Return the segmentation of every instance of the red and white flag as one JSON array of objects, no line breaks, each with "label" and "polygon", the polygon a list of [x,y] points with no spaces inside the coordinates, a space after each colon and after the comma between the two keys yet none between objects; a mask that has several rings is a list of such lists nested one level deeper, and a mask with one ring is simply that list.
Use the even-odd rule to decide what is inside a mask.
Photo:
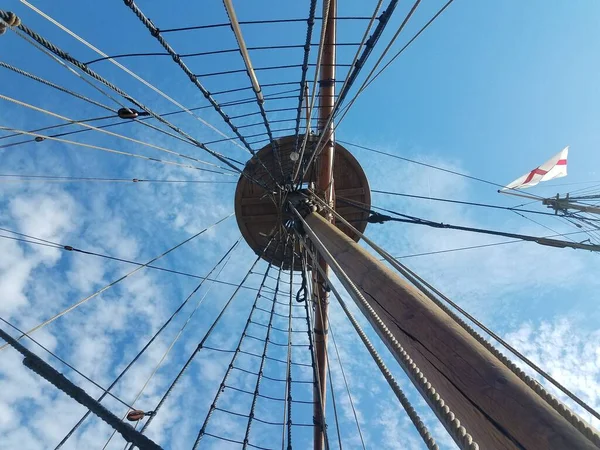
[{"label": "red and white flag", "polygon": [[536,185],[540,182],[562,177],[567,176],[567,159],[569,147],[567,146],[560,152],[554,156],[549,160],[540,166],[536,168],[507,185],[501,190],[529,188]]}]

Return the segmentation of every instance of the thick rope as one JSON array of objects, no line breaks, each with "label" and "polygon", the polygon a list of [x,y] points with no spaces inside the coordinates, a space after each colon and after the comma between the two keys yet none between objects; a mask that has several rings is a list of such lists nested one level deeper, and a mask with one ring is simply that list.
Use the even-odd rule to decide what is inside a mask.
[{"label": "thick rope", "polygon": [[30,369],[45,379],[57,388],[87,408],[98,417],[120,433],[125,440],[133,443],[143,450],[159,450],[162,448],[142,434],[136,431],[129,425],[124,423],[116,416],[85,392],[85,391],[74,384],[63,375],[27,349],[8,334],[0,328],[0,338],[4,339],[8,344],[24,356],[23,364]]}]

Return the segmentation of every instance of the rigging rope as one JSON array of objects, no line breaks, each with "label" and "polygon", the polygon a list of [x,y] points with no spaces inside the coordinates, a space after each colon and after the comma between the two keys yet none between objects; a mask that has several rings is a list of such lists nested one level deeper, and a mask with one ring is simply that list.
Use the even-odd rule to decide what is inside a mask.
[{"label": "rigging rope", "polygon": [[[213,224],[188,238],[182,242],[174,246],[147,262],[108,284],[92,294],[84,298],[29,330],[24,334],[22,334],[16,339],[19,340],[26,335],[28,335],[42,328],[85,303],[110,288],[147,266],[170,253],[178,248],[231,217],[234,214],[232,213]],[[0,347],[0,351],[8,345],[6,344]]]},{"label": "rigging rope", "polygon": [[[150,346],[179,313],[193,296],[202,286],[207,279],[203,279],[196,287],[154,334],[131,361],[125,367],[113,381],[108,388],[109,391],[116,386],[119,381],[126,375],[129,370],[142,356]],[[174,340],[172,344],[167,350],[148,379],[142,388],[140,392],[135,398],[131,404],[135,403],[156,371],[183,331],[188,322],[192,315],[190,315],[184,326]],[[81,425],[89,415],[89,410],[83,416],[73,427],[56,447],[55,450],[60,449]],[[225,259],[229,260],[230,255],[235,249],[241,240],[239,238],[215,265],[207,275],[208,278]],[[100,402],[105,398],[105,393],[97,399]],[[221,268],[225,267],[226,262]]]},{"label": "rigging rope", "polygon": [[[182,368],[180,370],[163,395],[156,406],[153,410],[156,414],[159,411],[193,360],[203,347],[205,343],[234,299],[241,288],[248,278],[255,267],[271,245],[275,239],[275,237],[271,237],[262,252],[257,257],[246,274],[238,285],[209,328],[198,345],[193,351]],[[155,416],[156,415],[149,417],[148,421],[144,424],[141,430],[142,434],[147,429],[152,422]],[[133,446],[130,446],[129,450],[133,450]]]},{"label": "rigging rope", "polygon": [[[184,110],[193,117],[217,133],[224,137],[228,137],[225,134],[212,125],[190,111],[181,104],[147,81],[126,67],[116,61],[109,59],[110,62],[155,92],[181,109]],[[47,20],[95,52],[104,57],[108,57],[109,56],[75,33],[62,24],[51,17],[25,0],[21,0],[21,2]],[[19,28],[28,34],[23,25],[22,24]],[[236,143],[233,144],[242,147]],[[85,72],[86,70],[82,68]]]},{"label": "rigging rope", "polygon": [[[310,0],[309,14],[307,21],[307,27],[302,67],[299,93],[298,98],[298,105],[296,115],[296,122],[294,130],[295,140],[295,144],[294,149],[298,149],[300,125],[302,109],[302,105],[306,90],[306,79],[308,68],[312,37],[312,35],[315,19],[315,15],[317,0]],[[310,132],[310,127],[311,121],[307,121],[307,126],[305,132],[307,136]],[[312,87],[316,90],[316,85]]]},{"label": "rigging rope", "polygon": [[[369,74],[366,79],[368,80],[369,78],[376,69],[392,46],[420,4],[421,0],[416,0],[398,29],[382,53]],[[317,144],[308,161],[304,171],[300,179],[303,179],[309,170],[312,163],[325,147],[327,143],[321,143],[326,133],[322,133]],[[328,118],[327,125],[322,129],[325,129],[331,125],[334,117],[332,113]],[[333,128],[333,132],[339,126],[344,117],[343,115],[337,122],[337,124]],[[356,97],[352,100],[351,100],[346,109],[346,113],[357,98]],[[333,112],[338,108],[335,104]]]},{"label": "rigging rope", "polygon": [[[143,266],[146,264],[138,262],[84,250],[76,248],[71,246],[54,243],[50,241],[45,241],[49,243],[31,241],[24,239],[4,235],[0,235],[1,238],[24,242],[29,244],[46,246],[62,250],[94,256],[138,266]],[[205,279],[212,282],[230,286],[238,286],[234,283],[224,281],[192,274],[185,272],[174,270],[152,265],[146,265],[146,268],[157,270],[180,275],[196,279]],[[0,230],[24,236],[43,241],[45,240],[20,233],[4,228],[0,228]],[[255,291],[258,289],[244,285],[242,288]]]},{"label": "rigging rope", "polygon": [[[72,119],[53,112],[18,100],[4,95],[0,94],[0,99],[2,99],[26,108],[52,116],[70,123],[74,125],[79,125],[86,128],[131,142],[139,144],[173,155],[199,163],[228,170],[220,166],[174,151],[167,149],[163,147],[113,132],[90,125],[84,122],[78,121]],[[33,134],[33,135],[44,138],[44,136]]]},{"label": "rigging rope", "polygon": [[[287,426],[287,449],[292,450],[292,374],[291,370],[292,364],[292,308],[293,304],[292,300],[293,284],[294,259],[295,251],[295,239],[291,238],[291,258],[289,270],[290,274],[289,285],[288,327],[287,334],[287,347],[285,387],[285,399],[282,424],[281,450],[284,450],[286,435],[286,424]],[[290,240],[290,235],[288,232],[287,239],[288,244]],[[276,295],[273,300],[275,305],[277,297]]]},{"label": "rigging rope", "polygon": [[37,137],[43,140],[50,140],[87,148],[98,150],[110,153],[117,154],[157,162],[162,164],[171,165],[207,172],[228,175],[228,173],[220,172],[191,165],[180,163],[173,161],[160,159],[123,151],[95,145],[48,136],[17,129],[1,126],[0,125],[0,130],[3,130]]},{"label": "rigging rope", "polygon": [[[138,101],[110,82],[105,79],[73,57],[56,46],[23,24],[20,24],[19,29],[24,32],[40,44],[62,59],[69,62],[77,67],[94,79],[100,82],[129,101],[149,114],[156,119],[192,142],[198,147],[206,151],[236,171],[241,173],[255,183],[254,179],[228,161],[226,157],[210,149],[204,144],[195,139]],[[8,20],[8,13],[0,9],[0,20]],[[179,108],[187,111],[185,107],[176,102],[175,103]],[[117,66],[124,67],[118,63],[114,62]],[[264,187],[261,183],[256,183],[258,184]]]},{"label": "rigging rope", "polygon": [[[379,154],[415,164],[425,167],[462,177],[497,187],[504,188],[505,186],[497,183],[463,173],[415,160],[385,152],[353,143],[341,140],[337,142],[371,152]],[[540,200],[544,197],[537,196]]]},{"label": "rigging rope", "polygon": [[[210,284],[208,288],[200,299],[196,303],[193,309],[188,315],[186,319],[156,365],[132,401],[132,406],[138,400],[150,382],[161,366],[176,343],[179,339],[204,300],[210,292],[214,284]],[[218,279],[222,272],[229,262],[235,249],[240,243],[242,238],[240,237],[217,263],[208,274],[207,277],[211,275],[217,268],[220,265],[219,269],[215,276]],[[203,280],[188,296],[180,306],[171,316],[164,325],[156,334],[157,336],[178,313],[197,292],[202,286],[205,280]],[[108,446],[115,432],[109,438],[103,448],[103,450]],[[128,415],[127,410],[123,416],[122,420]],[[113,383],[116,384],[117,380]]]},{"label": "rigging rope", "polygon": [[549,238],[532,236],[514,233],[504,232],[479,228],[461,226],[432,221],[400,213],[383,208],[374,207],[372,208],[383,210],[399,216],[399,218],[387,216],[376,212],[369,208],[365,208],[350,200],[338,197],[337,200],[351,205],[366,212],[370,212],[373,215],[367,220],[371,223],[383,223],[387,221],[391,221],[421,225],[427,226],[440,229],[450,229],[477,233],[515,238],[530,242],[534,242],[541,245],[559,248],[565,248],[582,249],[592,251],[600,251],[600,245],[563,241]]},{"label": "rigging rope", "polygon": [[501,361],[516,375],[554,408],[563,417],[596,445],[600,445],[600,437],[578,417],[546,391],[534,380],[527,375],[486,340],[477,333],[451,310],[439,301],[432,293],[436,295],[454,308],[530,367],[560,390],[588,412],[600,420],[600,414],[588,405],[513,347],[446,296],[435,288],[372,241],[348,222],[344,218],[320,200],[321,204],[329,208],[336,218],[358,235],[369,245],[425,295],[438,306],[489,351]]},{"label": "rigging rope", "polygon": [[[360,88],[356,95],[355,94],[354,100],[376,79],[380,76],[382,72],[386,70],[415,40],[443,13],[450,5],[454,0],[448,0],[438,11],[405,45],[369,80],[368,77],[364,85]],[[350,103],[344,113],[344,117],[351,105]],[[343,115],[340,120],[340,122],[343,118]]]},{"label": "rigging rope", "polygon": [[[245,325],[232,356],[227,369],[223,377],[219,387],[215,395],[193,445],[193,450],[197,449],[203,436],[205,435],[206,429],[214,411],[221,394],[227,385],[227,380],[238,355],[244,338],[250,325],[250,321],[261,296],[261,290],[259,289]],[[264,341],[263,353],[261,359],[260,367],[254,392],[243,444],[243,448],[247,449],[250,430],[260,386],[261,374],[263,367],[269,340],[270,328],[267,328],[267,336]],[[272,263],[269,263],[261,282],[262,287],[266,281],[266,276],[272,267]],[[275,306],[274,301],[269,321],[269,326],[272,322]],[[275,289],[275,297],[279,288],[279,283],[277,283]],[[277,253],[281,242],[279,241],[274,253]],[[279,270],[280,277],[283,263],[283,261]]]},{"label": "rigging rope", "polygon": [[[306,316],[307,330],[310,354],[312,363],[314,383],[313,388],[315,392],[316,390],[318,395],[312,395],[318,397],[320,418],[316,417],[312,417],[316,426],[319,426],[324,438],[326,450],[329,450],[329,441],[327,431],[327,425],[325,417],[325,403],[321,394],[322,392],[319,374],[318,360],[316,356],[315,341],[314,330],[315,332],[314,324],[312,323],[309,308],[309,301],[304,302]],[[317,293],[313,293],[314,297],[310,307],[313,308],[315,302],[314,298],[316,298],[316,302],[320,303],[319,295],[317,290]],[[318,265],[313,258],[313,262],[312,266]]]},{"label": "rigging rope", "polygon": [[[393,192],[374,189],[370,192],[415,199],[419,199],[450,203],[463,205],[505,210],[516,212],[521,212],[556,217],[556,214],[542,211],[538,211],[527,209],[523,209],[516,207],[511,207],[496,205],[474,202],[463,201],[451,199],[440,198]],[[600,218],[595,220],[600,221]],[[556,233],[554,230],[549,230],[552,231]]]},{"label": "rigging rope", "polygon": [[[138,183],[169,183],[212,184],[235,184],[238,182],[232,181],[200,180],[166,180],[139,178],[112,178],[90,177],[53,176],[37,175],[9,174],[0,174],[0,183],[17,182],[67,182],[67,183],[80,181],[85,182],[115,182]],[[3,178],[10,178],[8,179],[1,179]]]},{"label": "rigging rope", "polygon": [[0,330],[0,338],[4,339],[8,344],[24,356],[23,365],[24,365],[45,379],[67,395],[75,400],[113,428],[117,430],[127,442],[131,442],[144,450],[159,450],[162,448],[145,436],[135,430],[129,425],[123,422],[102,405],[91,397],[85,391],[74,384],[61,374],[33,353],[28,350],[15,339],[1,329]]},{"label": "rigging rope", "polygon": [[116,113],[115,109],[98,102],[82,95],[37,76],[4,62],[0,61],[0,66],[5,68],[43,84],[82,100],[86,102],[102,108],[111,112]]},{"label": "rigging rope", "polygon": [[[125,406],[132,409],[131,405],[125,402],[120,398],[111,393],[106,389],[102,386],[81,372],[73,366],[43,345],[38,341],[31,336],[27,336],[27,338],[56,359],[79,375],[86,380],[101,390],[106,393],[119,402]],[[0,316],[0,321],[1,321],[12,328],[19,333],[24,334],[24,332],[18,327],[1,317]]]}]

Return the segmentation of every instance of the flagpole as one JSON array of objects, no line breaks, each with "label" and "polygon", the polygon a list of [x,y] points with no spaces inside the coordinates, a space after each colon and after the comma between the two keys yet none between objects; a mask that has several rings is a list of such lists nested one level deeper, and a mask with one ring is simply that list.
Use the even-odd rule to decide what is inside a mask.
[{"label": "flagpole", "polygon": [[540,201],[544,200],[544,198],[538,196],[534,196],[525,194],[517,193],[506,190],[499,190],[496,192],[503,194],[516,196],[533,200]]}]

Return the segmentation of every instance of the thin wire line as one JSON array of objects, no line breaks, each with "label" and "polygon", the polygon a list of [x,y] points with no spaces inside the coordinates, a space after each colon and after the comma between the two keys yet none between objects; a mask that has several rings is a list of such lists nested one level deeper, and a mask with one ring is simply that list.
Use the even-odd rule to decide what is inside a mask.
[{"label": "thin wire line", "polygon": [[167,160],[163,160],[134,153],[126,152],[105,147],[68,140],[60,138],[42,135],[22,130],[0,126],[0,130],[4,130],[38,137],[50,140],[78,146],[126,156],[133,157],[156,162],[163,164],[171,165],[208,172],[231,176],[234,174],[225,173],[190,165]]},{"label": "thin wire line", "polygon": [[[415,2],[396,32],[376,62],[373,68],[366,78],[367,81],[369,78],[376,69],[392,46],[408,22],[419,5],[422,0],[416,0]],[[322,133],[316,146],[315,150],[311,155],[301,177],[302,180],[309,170],[312,163],[315,160],[316,156],[320,154],[325,147],[326,143],[321,144],[322,141],[326,133]],[[333,128],[332,132],[334,132],[340,124],[344,117],[343,115],[342,117]],[[346,113],[357,98],[356,97],[352,100],[351,100],[346,109]],[[327,126],[328,128],[333,120],[333,115],[332,113],[328,119]],[[318,148],[320,144],[322,148]],[[335,110],[335,104],[334,106],[334,112]]]},{"label": "thin wire line", "polygon": [[2,99],[13,103],[51,116],[65,121],[75,125],[79,125],[86,128],[131,142],[139,144],[173,155],[199,163],[227,170],[229,170],[216,164],[208,162],[159,146],[126,136],[90,125],[86,123],[77,121],[48,110],[18,100],[4,95],[0,94],[0,99]]},{"label": "thin wire line", "polygon": [[[17,34],[20,29],[36,41],[62,59],[74,65],[94,79],[100,82],[109,88],[137,106],[156,119],[192,142],[197,146],[237,171],[240,170],[227,160],[228,158],[210,149],[204,144],[200,142],[147,107],[104,78],[99,75],[76,59],[21,23],[18,27],[19,30],[14,30]],[[261,186],[266,187],[260,182],[258,182],[245,172],[242,172],[245,177]],[[5,11],[0,10],[0,20],[5,21],[9,16]]]},{"label": "thin wire line", "polygon": [[543,211],[528,210],[520,209],[516,207],[511,207],[464,201],[424,196],[378,190],[374,189],[370,192],[375,193],[417,199],[429,200],[433,201],[442,202],[465,205],[505,210],[516,212],[522,212],[557,217],[556,214]]},{"label": "thin wire line", "polygon": [[351,407],[357,428],[363,449],[366,449],[362,433],[357,414],[356,410],[350,391],[344,368],[342,362],[336,341],[334,332],[328,317],[329,330],[330,330],[334,347],[341,372],[344,382],[347,394]]},{"label": "thin wire line", "polygon": [[[185,111],[199,121],[223,137],[228,137],[228,136],[206,121],[195,114],[187,108],[141,77],[129,69],[113,59],[59,22],[48,15],[25,0],[19,0],[25,5],[46,19],[95,52],[104,57],[107,57],[110,62],[161,96],[181,109]],[[235,142],[231,142],[235,145],[243,149],[243,147]]]},{"label": "thin wire line", "polygon": [[[48,243],[32,241],[5,235],[0,235],[0,238],[24,242],[31,244],[49,247],[71,252],[99,257],[138,266],[144,266],[144,264],[142,263],[112,256],[84,250],[76,248],[71,246],[54,243],[47,241]],[[209,281],[229,286],[237,286],[237,284],[205,277],[185,272],[173,270],[153,265],[146,265],[147,268],[180,275],[196,279],[205,279]],[[0,230],[43,241],[42,239],[20,233],[4,228],[0,228]],[[257,288],[247,286],[243,286],[244,289],[257,291]],[[272,288],[265,286],[265,287],[272,291]]]},{"label": "thin wire line", "polygon": [[[190,237],[147,262],[108,284],[94,293],[82,299],[65,309],[29,330],[25,334],[21,334],[17,339],[17,341],[28,335],[42,328],[97,296],[108,289],[152,263],[168,254],[212,228],[221,223],[233,215],[232,213],[206,228]],[[4,349],[9,344],[5,344],[0,347],[0,350]]]},{"label": "thin wire line", "polygon": [[[379,154],[415,164],[448,173],[497,187],[503,188],[506,186],[491,181],[476,177],[452,170],[415,160],[403,157],[371,148],[345,141],[338,140],[340,143],[365,150],[371,152]],[[537,196],[541,199],[545,198],[543,197]],[[535,193],[531,195],[536,196]]]},{"label": "thin wire line", "polygon": [[[27,335],[28,339],[30,340],[42,349],[86,380],[91,383],[116,400],[125,406],[131,409],[131,406],[118,397],[111,393],[106,389],[102,386],[81,372],[69,363],[60,357],[43,345],[38,341],[30,336]],[[0,321],[1,321],[12,328],[19,333],[24,334],[22,330],[8,321],[1,317],[0,316]]]},{"label": "thin wire line", "polygon": [[4,62],[0,61],[0,67],[3,67],[21,75],[65,93],[79,99],[112,112],[116,114],[117,112],[115,109],[91,99],[87,97],[58,85],[35,75],[13,66]]},{"label": "thin wire line", "polygon": [[[181,336],[202,303],[210,292],[214,284],[210,284],[204,294],[196,303],[193,310],[191,311],[186,319],[156,365],[151,373],[147,378],[140,390],[139,390],[131,403],[133,406],[140,397],[167,357],[170,352]],[[220,265],[221,265],[216,275],[217,280],[229,262],[235,250],[241,241],[241,236],[217,263],[209,273],[208,276]],[[187,303],[198,291],[202,286],[205,280],[202,280],[196,287],[187,297],[164,325],[166,327],[168,324]],[[114,430],[104,446],[102,450],[106,449],[116,432]],[[127,417],[127,411],[123,415],[122,421]]]},{"label": "thin wire line", "polygon": [[215,184],[236,184],[235,181],[198,180],[167,180],[136,178],[112,178],[90,177],[49,176],[40,175],[0,174],[0,178],[18,178],[4,180],[0,179],[0,183],[21,182],[75,182],[79,181],[90,182],[119,182],[142,183],[198,183],[202,184],[206,183]]}]

